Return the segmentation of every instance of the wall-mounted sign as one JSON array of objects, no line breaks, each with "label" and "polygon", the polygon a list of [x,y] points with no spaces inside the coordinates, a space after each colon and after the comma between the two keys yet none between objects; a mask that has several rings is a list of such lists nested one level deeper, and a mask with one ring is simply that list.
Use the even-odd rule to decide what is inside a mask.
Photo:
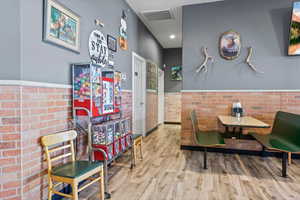
[{"label": "wall-mounted sign", "polygon": [[114,85],[113,81],[103,80],[103,105],[102,103],[103,109],[103,114],[107,114],[115,112],[114,111]]},{"label": "wall-mounted sign", "polygon": [[221,56],[222,57],[225,59],[229,60],[233,60],[239,56],[241,49],[241,39],[240,34],[234,31],[229,31],[222,34],[220,40],[220,46],[219,48]]},{"label": "wall-mounted sign", "polygon": [[90,57],[92,61],[93,64],[98,65],[104,68],[108,61],[108,50],[106,38],[103,34],[103,33],[98,30],[94,30],[90,35],[89,40],[89,49]]},{"label": "wall-mounted sign", "polygon": [[127,19],[126,14],[124,10],[122,13],[121,23],[120,30],[119,43],[120,47],[122,50],[126,50],[128,49],[127,32],[127,24],[126,17]]}]

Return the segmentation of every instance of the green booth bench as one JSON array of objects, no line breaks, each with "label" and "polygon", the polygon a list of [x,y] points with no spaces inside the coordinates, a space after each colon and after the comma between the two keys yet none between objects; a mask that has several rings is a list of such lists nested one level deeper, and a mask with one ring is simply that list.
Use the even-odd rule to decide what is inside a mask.
[{"label": "green booth bench", "polygon": [[282,152],[282,176],[285,177],[287,176],[287,161],[288,153],[300,153],[300,115],[279,111],[276,115],[272,130],[270,134],[266,135],[262,135],[254,133],[250,133],[263,147],[263,151],[266,149]]},{"label": "green booth bench", "polygon": [[[277,151],[282,153],[282,176],[285,177],[287,176],[287,159],[289,153],[300,153],[300,115],[279,111],[276,115],[272,130],[270,134],[264,135],[259,134],[255,133],[248,133],[263,146],[262,156],[265,150]],[[195,143],[198,147],[202,147],[204,150],[203,163],[204,161],[204,169],[207,169],[207,148],[221,147],[226,145],[221,133],[212,131],[210,132],[204,132],[199,130],[198,122],[195,110],[190,113],[191,120],[192,122],[194,139]]]}]

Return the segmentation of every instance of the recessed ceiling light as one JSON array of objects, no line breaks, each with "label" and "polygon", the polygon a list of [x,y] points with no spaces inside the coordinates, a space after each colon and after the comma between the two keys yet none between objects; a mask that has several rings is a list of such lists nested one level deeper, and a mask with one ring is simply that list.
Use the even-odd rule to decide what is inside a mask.
[{"label": "recessed ceiling light", "polygon": [[169,36],[171,40],[172,39],[175,39],[177,37],[173,34]]}]

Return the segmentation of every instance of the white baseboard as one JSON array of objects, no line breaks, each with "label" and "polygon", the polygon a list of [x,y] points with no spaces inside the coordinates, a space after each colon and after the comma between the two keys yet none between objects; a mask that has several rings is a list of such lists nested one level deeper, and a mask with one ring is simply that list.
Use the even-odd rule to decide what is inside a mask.
[{"label": "white baseboard", "polygon": [[275,90],[276,89],[272,90],[181,90],[181,93],[223,93],[221,92],[226,93],[239,93],[240,91],[240,93],[255,92],[253,93],[258,92],[300,92],[300,89],[279,89]]}]

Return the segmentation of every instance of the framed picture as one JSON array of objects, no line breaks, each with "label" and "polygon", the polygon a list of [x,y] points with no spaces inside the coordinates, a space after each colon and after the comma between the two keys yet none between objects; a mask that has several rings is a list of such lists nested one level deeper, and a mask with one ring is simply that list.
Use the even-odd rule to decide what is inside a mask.
[{"label": "framed picture", "polygon": [[224,33],[223,33],[220,38],[220,45],[219,49],[221,57],[222,57],[227,60],[232,60],[238,57],[240,53],[241,47],[241,41],[240,34],[234,31],[229,31]]},{"label": "framed picture", "polygon": [[157,66],[156,64],[149,61],[146,62],[147,78],[147,86],[146,84],[147,89],[156,90],[157,90],[158,84],[158,71]]},{"label": "framed picture", "polygon": [[122,17],[120,23],[120,32],[119,41],[120,49],[124,50],[128,50],[127,31],[127,18],[126,13],[123,9],[122,13]]},{"label": "framed picture", "polygon": [[292,14],[291,24],[290,29],[290,34],[288,51],[288,55],[292,55],[290,56],[296,55],[300,55],[300,2],[294,2]]},{"label": "framed picture", "polygon": [[108,49],[114,52],[117,52],[117,39],[110,35],[107,35],[107,39]]},{"label": "framed picture", "polygon": [[80,51],[80,17],[75,13],[54,0],[44,0],[44,21],[43,40],[45,41],[70,50],[79,53]]},{"label": "framed picture", "polygon": [[181,81],[182,79],[182,67],[180,66],[175,66],[171,67],[171,80],[177,81]]}]

